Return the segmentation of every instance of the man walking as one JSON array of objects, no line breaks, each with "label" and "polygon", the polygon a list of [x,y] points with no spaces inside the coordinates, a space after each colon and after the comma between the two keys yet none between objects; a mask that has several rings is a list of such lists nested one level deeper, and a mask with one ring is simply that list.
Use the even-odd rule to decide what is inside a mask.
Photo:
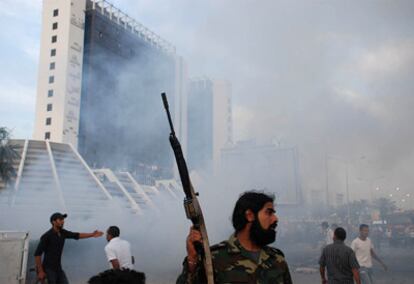
[{"label": "man walking", "polygon": [[107,230],[106,238],[108,243],[105,247],[105,251],[107,259],[112,269],[122,269],[120,268],[134,269],[134,260],[131,253],[131,247],[129,242],[120,238],[120,229],[116,226],[110,226]]},{"label": "man walking", "polygon": [[333,237],[334,233],[332,229],[329,226],[328,222],[324,221],[321,225],[322,229],[322,233],[324,238],[323,240],[322,249],[327,245],[332,244],[333,242]]},{"label": "man walking", "polygon": [[[278,220],[274,208],[274,197],[258,192],[251,191],[242,194],[236,203],[233,213],[232,220],[235,233],[231,235],[229,240],[211,247],[215,283],[268,283],[291,284],[292,282],[288,266],[285,260],[284,255],[281,251],[268,245],[274,242],[276,237],[276,228]],[[179,284],[184,283],[188,284],[193,283],[199,284],[206,283],[206,278],[200,256],[197,251],[194,244],[203,241],[200,232],[192,228],[187,238],[187,256],[183,264],[183,269],[182,273],[177,280]]]},{"label": "man walking", "polygon": [[377,255],[374,251],[374,247],[371,241],[368,237],[369,233],[369,226],[366,224],[361,224],[359,228],[359,236],[351,242],[351,247],[355,253],[358,262],[361,268],[360,267],[361,282],[365,284],[370,284],[374,283],[372,275],[372,258],[376,259],[383,267],[386,271],[387,267]]},{"label": "man walking", "polygon": [[[341,226],[334,230],[333,244],[327,245],[323,250],[319,261],[320,267],[320,273],[322,281],[322,284],[354,284],[354,279],[357,284],[361,284],[358,270],[359,266],[354,253],[353,250],[344,244],[344,240],[346,239],[346,232]],[[327,274],[328,278],[326,280],[325,267],[327,270]]]},{"label": "man walking", "polygon": [[[43,283],[46,278],[49,284],[66,284],[69,283],[61,265],[61,258],[65,241],[65,239],[81,239],[95,237],[99,237],[103,235],[103,233],[97,230],[91,233],[76,233],[63,229],[64,224],[64,220],[67,216],[67,214],[55,213],[51,215],[50,220],[53,227],[41,236],[40,241],[34,254],[37,274],[37,278]],[[43,263],[42,260],[42,254],[43,258]]]}]

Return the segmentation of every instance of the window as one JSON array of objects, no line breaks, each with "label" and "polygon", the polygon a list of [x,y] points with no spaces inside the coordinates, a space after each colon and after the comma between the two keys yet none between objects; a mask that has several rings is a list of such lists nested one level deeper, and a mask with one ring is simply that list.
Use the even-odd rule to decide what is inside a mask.
[{"label": "window", "polygon": [[55,62],[51,62],[49,68],[50,70],[54,70],[55,68]]},{"label": "window", "polygon": [[55,92],[51,89],[49,90],[48,91],[48,97],[53,97],[54,93]]},{"label": "window", "polygon": [[49,140],[50,138],[50,132],[46,132],[45,135],[45,140]]},{"label": "window", "polygon": [[49,83],[54,83],[54,76],[49,76]]},{"label": "window", "polygon": [[59,11],[60,10],[57,9],[53,10],[53,17],[54,17],[58,16],[59,12]]},{"label": "window", "polygon": [[55,56],[56,54],[56,49],[52,49],[51,52],[51,56]]},{"label": "window", "polygon": [[47,111],[52,111],[52,104],[47,104]]},{"label": "window", "polygon": [[56,21],[54,24],[53,22],[52,29],[55,30],[58,28],[58,24]]},{"label": "window", "polygon": [[49,117],[47,118],[46,119],[46,125],[51,125],[51,120],[53,119]]},{"label": "window", "polygon": [[51,41],[53,43],[57,42],[57,35],[53,35],[55,36],[52,36]]}]

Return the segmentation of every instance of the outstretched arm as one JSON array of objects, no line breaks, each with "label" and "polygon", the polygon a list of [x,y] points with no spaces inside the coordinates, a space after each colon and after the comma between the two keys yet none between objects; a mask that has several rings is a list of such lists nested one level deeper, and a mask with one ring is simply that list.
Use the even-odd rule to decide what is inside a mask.
[{"label": "outstretched arm", "polygon": [[89,233],[79,233],[79,239],[91,238],[94,237],[94,238],[101,237],[103,234],[104,233],[98,230],[93,231],[95,232]]},{"label": "outstretched arm", "polygon": [[387,270],[388,269],[384,262],[378,257],[372,248],[371,249],[371,254],[373,258],[377,261],[383,266],[384,270]]}]

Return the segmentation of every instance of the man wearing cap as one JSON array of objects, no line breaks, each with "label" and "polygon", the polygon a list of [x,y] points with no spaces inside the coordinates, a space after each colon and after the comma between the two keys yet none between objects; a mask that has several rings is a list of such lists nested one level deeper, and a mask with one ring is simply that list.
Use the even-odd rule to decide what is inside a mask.
[{"label": "man wearing cap", "polygon": [[[63,229],[64,221],[68,214],[57,213],[51,214],[50,221],[53,227],[41,236],[40,241],[34,255],[35,255],[35,260],[37,275],[38,279],[42,282],[46,279],[48,284],[67,284],[69,283],[65,274],[61,266],[61,258],[64,245],[66,239],[81,239],[95,237],[102,237],[103,232],[96,230],[91,233],[76,233]],[[43,262],[41,256],[44,255]]]}]

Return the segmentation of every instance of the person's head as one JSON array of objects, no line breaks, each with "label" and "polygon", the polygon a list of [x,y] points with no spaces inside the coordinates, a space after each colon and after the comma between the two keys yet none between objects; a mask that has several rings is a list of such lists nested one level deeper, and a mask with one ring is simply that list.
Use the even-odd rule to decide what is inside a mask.
[{"label": "person's head", "polygon": [[322,230],[323,229],[328,229],[329,227],[329,226],[328,222],[325,221],[321,223]]},{"label": "person's head", "polygon": [[116,226],[110,226],[107,230],[106,238],[108,242],[109,241],[114,238],[120,236],[120,229]]},{"label": "person's head", "polygon": [[120,270],[118,269],[114,270],[110,269],[112,270],[107,270],[96,275],[90,278],[88,282],[90,284],[145,284],[145,274],[141,272],[138,272],[134,270],[124,269]]},{"label": "person's head", "polygon": [[331,229],[334,230],[339,227],[338,226],[336,223],[332,223],[334,224],[331,224]]},{"label": "person's head", "polygon": [[369,233],[369,226],[366,224],[361,224],[359,227],[359,231],[361,239],[366,239],[368,237]]},{"label": "person's head", "polygon": [[334,234],[334,240],[344,241],[346,238],[346,232],[344,228],[340,227],[339,227],[335,229]]},{"label": "person's head", "polygon": [[236,234],[246,229],[249,231],[250,239],[257,245],[261,247],[270,243],[274,242],[276,235],[275,229],[277,225],[278,219],[275,214],[274,205],[274,196],[265,194],[265,193],[254,191],[248,191],[241,195],[236,203],[232,217],[232,221]]},{"label": "person's head", "polygon": [[53,227],[57,229],[62,229],[64,225],[64,220],[67,216],[67,214],[63,214],[58,212],[54,212],[50,217],[50,221]]}]

